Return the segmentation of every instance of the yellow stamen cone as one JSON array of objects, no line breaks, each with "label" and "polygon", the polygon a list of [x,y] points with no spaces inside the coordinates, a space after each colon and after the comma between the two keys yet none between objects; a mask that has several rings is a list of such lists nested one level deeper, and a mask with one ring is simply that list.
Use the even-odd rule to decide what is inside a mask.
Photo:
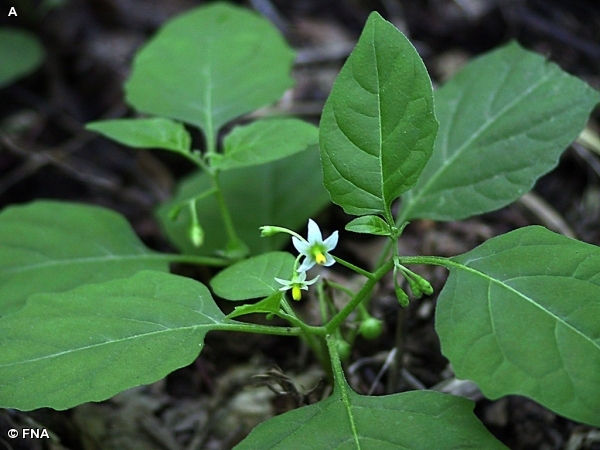
[{"label": "yellow stamen cone", "polygon": [[321,265],[325,264],[326,260],[326,258],[324,254],[320,252],[315,254],[315,260],[317,264]]},{"label": "yellow stamen cone", "polygon": [[299,301],[301,298],[301,289],[299,286],[295,285],[292,288],[292,298],[297,301]]}]

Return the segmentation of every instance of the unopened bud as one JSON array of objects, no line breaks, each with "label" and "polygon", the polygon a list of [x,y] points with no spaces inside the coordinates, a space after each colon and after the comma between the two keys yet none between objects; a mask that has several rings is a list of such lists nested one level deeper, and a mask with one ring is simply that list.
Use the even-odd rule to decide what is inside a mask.
[{"label": "unopened bud", "polygon": [[406,274],[405,273],[405,277],[409,285],[409,287],[413,295],[416,299],[420,299],[423,295],[423,291],[420,284],[417,280],[413,279],[410,275]]},{"label": "unopened bud", "polygon": [[279,233],[280,231],[279,227],[271,226],[263,226],[259,227],[259,228],[261,232],[261,237],[269,237]]},{"label": "unopened bud", "polygon": [[405,307],[409,306],[409,298],[405,291],[401,288],[397,281],[396,277],[394,277],[394,281],[395,293],[400,306]]},{"label": "unopened bud", "polygon": [[420,277],[416,280],[419,284],[421,289],[425,295],[430,295],[434,293],[434,290],[430,283],[425,279],[421,277]]},{"label": "unopened bud", "polygon": [[203,245],[204,239],[204,231],[198,222],[192,224],[189,231],[189,236],[192,243],[195,247],[199,247]]}]

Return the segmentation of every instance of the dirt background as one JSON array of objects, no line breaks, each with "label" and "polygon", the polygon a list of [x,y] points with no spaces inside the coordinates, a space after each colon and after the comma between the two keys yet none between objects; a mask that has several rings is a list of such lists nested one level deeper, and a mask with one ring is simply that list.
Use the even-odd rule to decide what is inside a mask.
[{"label": "dirt background", "polygon": [[[41,198],[65,199],[106,206],[125,214],[147,245],[160,250],[170,249],[152,216],[153,207],[170,196],[177,181],[192,169],[187,163],[168,155],[130,150],[82,130],[87,121],[132,115],[123,101],[122,84],[128,75],[131,60],[137,48],[169,17],[205,2],[188,0],[72,0],[39,15],[40,0],[0,2],[0,24],[28,28],[42,39],[47,55],[41,70],[0,91],[0,207]],[[317,363],[295,339],[211,333],[200,357],[190,366],[179,370],[154,385],[132,389],[102,404],[87,404],[61,413],[43,409],[26,414],[12,410],[0,410],[0,449],[231,449],[258,423],[275,414],[319,400],[328,391]],[[294,74],[299,84],[277,107],[316,123],[335,76],[354,44],[370,11],[376,10],[407,34],[422,56],[436,84],[442,83],[470,58],[513,39],[558,63],[561,67],[600,89],[600,6],[596,0],[377,0],[253,0],[241,3],[258,10],[271,19],[299,52]],[[432,323],[436,296],[412,302],[408,310],[398,310],[391,279],[382,282],[372,301],[373,314],[385,321],[385,333],[374,342],[358,341],[347,366],[348,379],[358,392],[376,395],[431,387],[476,399],[476,412],[485,425],[511,449],[600,449],[600,430],[570,422],[521,397],[508,397],[494,402],[484,399],[473,385],[457,382],[441,353]],[[533,193],[503,210],[455,223],[413,222],[402,239],[403,253],[451,256],[468,250],[491,237],[525,225],[538,224],[600,246],[600,156],[579,143],[565,152],[558,167],[538,182]],[[382,240],[360,239],[342,232],[340,255],[368,267]],[[53,434],[50,440],[8,440],[5,429],[46,427]],[[317,219],[329,231],[343,228],[349,218],[332,206]],[[421,268],[420,273],[430,279],[439,293],[446,276],[444,269]],[[350,273],[334,270],[329,275],[351,285],[354,281]],[[202,279],[206,272],[179,266],[179,270]],[[310,315],[315,303],[303,302],[303,313]],[[16,6],[19,17],[6,17],[10,6]],[[598,132],[598,113],[589,125]]]}]

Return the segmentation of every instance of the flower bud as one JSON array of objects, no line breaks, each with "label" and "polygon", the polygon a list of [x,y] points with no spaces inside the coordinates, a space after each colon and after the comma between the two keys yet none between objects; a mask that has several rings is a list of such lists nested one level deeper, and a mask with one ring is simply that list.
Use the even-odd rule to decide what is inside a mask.
[{"label": "flower bud", "polygon": [[202,246],[204,239],[204,231],[200,225],[200,224],[196,222],[191,225],[189,232],[189,236],[192,243],[195,247],[199,247]]},{"label": "flower bud", "polygon": [[395,293],[400,306],[405,307],[407,307],[409,303],[409,298],[405,291],[401,288],[397,281],[396,277],[394,277],[394,281]]},{"label": "flower bud", "polygon": [[279,227],[271,226],[261,226],[259,228],[261,232],[261,237],[269,237],[279,233],[280,231]]},{"label": "flower bud", "polygon": [[409,276],[405,276],[406,280],[408,281],[409,287],[413,295],[416,299],[420,299],[423,295],[423,292],[421,288],[419,283],[411,277]]},{"label": "flower bud", "polygon": [[422,291],[425,295],[430,295],[434,293],[434,290],[430,283],[425,279],[421,277],[418,277],[417,281],[419,284]]}]

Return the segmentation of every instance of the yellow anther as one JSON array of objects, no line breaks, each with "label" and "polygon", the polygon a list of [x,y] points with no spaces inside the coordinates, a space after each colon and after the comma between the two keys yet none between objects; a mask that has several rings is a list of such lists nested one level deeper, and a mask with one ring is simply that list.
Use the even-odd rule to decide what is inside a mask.
[{"label": "yellow anther", "polygon": [[317,264],[321,265],[325,264],[326,260],[326,258],[324,254],[320,252],[317,252],[315,255],[315,260]]},{"label": "yellow anther", "polygon": [[299,301],[301,298],[301,288],[297,285],[293,285],[292,290],[292,298],[297,301]]}]

